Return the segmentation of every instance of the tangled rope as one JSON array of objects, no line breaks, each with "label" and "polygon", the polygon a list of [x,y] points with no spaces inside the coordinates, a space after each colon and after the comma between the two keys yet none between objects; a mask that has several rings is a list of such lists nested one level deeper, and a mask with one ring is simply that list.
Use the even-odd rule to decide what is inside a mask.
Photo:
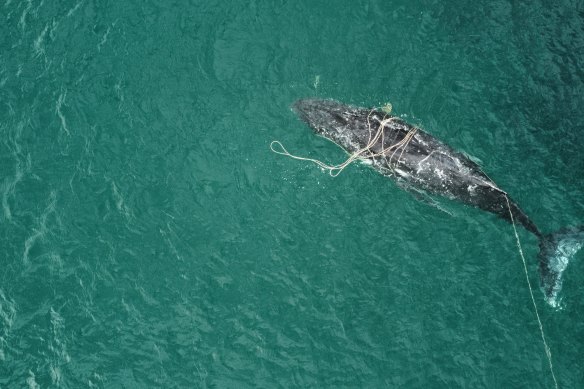
[{"label": "tangled rope", "polygon": [[[404,137],[399,141],[385,148],[385,129],[386,125],[395,120],[395,117],[384,118],[380,123],[374,135],[372,129],[370,121],[370,117],[374,110],[371,110],[367,118],[369,137],[366,145],[351,154],[343,163],[336,165],[329,165],[319,160],[311,158],[294,155],[287,151],[281,142],[276,140],[272,141],[269,148],[275,153],[299,160],[308,161],[314,163],[323,169],[327,170],[332,177],[336,177],[348,166],[356,160],[360,160],[369,159],[377,157],[386,157],[392,150],[388,163],[391,168],[391,162],[397,151],[401,149],[397,162],[401,159],[405,150],[409,143],[414,137],[418,129],[414,127],[408,131]],[[375,152],[373,148],[381,139],[381,151]],[[280,146],[280,150],[275,150],[274,145]]]}]

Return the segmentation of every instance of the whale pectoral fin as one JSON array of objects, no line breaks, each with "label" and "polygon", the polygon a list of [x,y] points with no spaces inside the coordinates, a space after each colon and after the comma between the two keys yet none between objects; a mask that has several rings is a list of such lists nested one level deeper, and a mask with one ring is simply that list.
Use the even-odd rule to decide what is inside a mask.
[{"label": "whale pectoral fin", "polygon": [[460,151],[461,153],[462,154],[471,161],[474,162],[477,166],[481,166],[484,165],[482,161],[477,157],[469,154],[464,151]]},{"label": "whale pectoral fin", "polygon": [[456,215],[448,210],[442,207],[434,198],[424,191],[420,189],[414,187],[403,180],[396,180],[397,185],[403,190],[409,193],[417,200],[435,208],[451,216],[455,217]]}]

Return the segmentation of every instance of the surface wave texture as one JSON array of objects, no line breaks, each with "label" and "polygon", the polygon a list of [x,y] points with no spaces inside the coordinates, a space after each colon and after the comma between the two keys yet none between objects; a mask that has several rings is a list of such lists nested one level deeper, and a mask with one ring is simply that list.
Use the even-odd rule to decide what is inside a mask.
[{"label": "surface wave texture", "polygon": [[[289,108],[298,98],[329,98],[369,108],[391,102],[394,113],[478,160],[485,172],[513,197],[544,232],[583,223],[584,136],[584,8],[578,2],[450,1],[336,1],[334,6],[312,1],[231,2],[210,0],[185,2],[127,1],[120,2],[4,0],[0,12],[0,388],[256,388],[297,387],[410,388],[549,387],[553,385],[511,226],[489,214],[440,199],[448,214],[419,201],[365,165],[356,162],[334,179],[313,165],[273,154],[268,147],[275,138],[295,153],[338,164],[346,157],[336,146],[314,135]],[[565,271],[560,308],[547,306],[540,291],[534,290],[560,387],[584,386],[584,288],[583,254],[579,253]],[[537,286],[537,240],[520,228],[531,283]]]}]

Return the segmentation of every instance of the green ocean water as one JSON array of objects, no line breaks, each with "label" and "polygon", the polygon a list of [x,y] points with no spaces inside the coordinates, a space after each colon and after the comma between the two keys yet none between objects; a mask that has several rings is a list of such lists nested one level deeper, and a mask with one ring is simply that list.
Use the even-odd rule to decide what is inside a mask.
[{"label": "green ocean water", "polygon": [[[310,97],[330,98],[364,107],[391,103],[396,114],[480,161],[482,168],[521,205],[543,232],[584,223],[584,71],[584,4],[571,1],[321,1],[88,1],[3,0],[0,13],[0,388],[384,388],[546,388],[554,386],[511,226],[489,214],[450,201],[440,202],[448,214],[417,200],[363,164],[353,164],[335,179],[312,164],[275,155],[268,146],[279,139],[291,152],[338,164],[346,157],[340,149],[310,131],[289,108],[296,99]],[[578,253],[565,271],[561,308],[549,307],[538,289],[534,291],[560,388],[584,387],[584,254]],[[537,239],[520,228],[530,281],[538,286]]]}]

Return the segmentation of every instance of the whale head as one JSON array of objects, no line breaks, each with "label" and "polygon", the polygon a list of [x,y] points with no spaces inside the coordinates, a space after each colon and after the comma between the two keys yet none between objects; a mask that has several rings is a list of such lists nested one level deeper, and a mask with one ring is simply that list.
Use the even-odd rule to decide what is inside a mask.
[{"label": "whale head", "polygon": [[337,102],[333,100],[317,99],[302,99],[295,102],[292,107],[302,121],[303,121],[315,131],[315,133],[328,139],[339,145],[345,149],[350,153],[354,152],[361,148],[366,146],[370,138],[372,131],[375,132],[379,124],[379,114],[363,108],[359,108]]}]

